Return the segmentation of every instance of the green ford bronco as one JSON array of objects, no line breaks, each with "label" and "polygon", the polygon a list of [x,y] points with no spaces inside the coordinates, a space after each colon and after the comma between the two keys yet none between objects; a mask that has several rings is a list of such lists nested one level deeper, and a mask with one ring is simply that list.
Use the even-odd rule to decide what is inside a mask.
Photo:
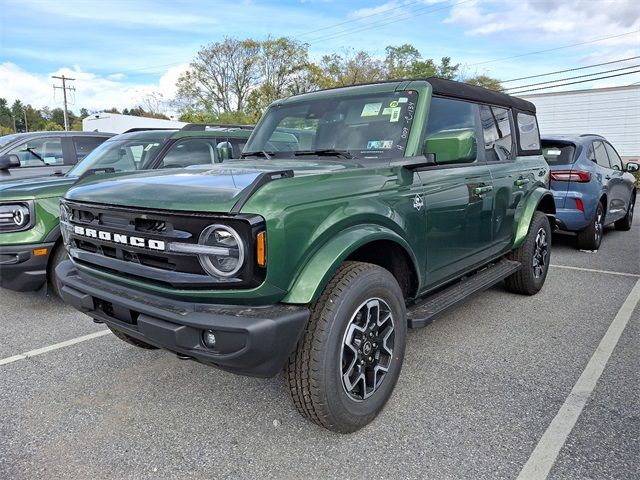
[{"label": "green ford bronco", "polygon": [[534,105],[518,98],[451,81],[433,78],[423,80],[393,81],[326,90],[291,97],[272,104],[248,140],[241,158],[203,169],[139,173],[95,182],[70,189],[61,205],[62,230],[71,260],[58,266],[64,300],[112,330],[121,340],[142,348],[165,348],[180,356],[244,375],[272,377],[284,368],[293,403],[305,418],[337,432],[352,432],[372,421],[388,400],[400,375],[408,329],[426,326],[439,314],[473,294],[504,279],[507,290],[531,296],[543,286],[549,265],[554,202],[548,187],[549,169],[542,156]]},{"label": "green ford bronco", "polygon": [[59,295],[59,284],[55,278],[55,267],[68,256],[63,248],[59,224],[59,200],[70,187],[85,178],[98,174],[129,172],[144,169],[171,168],[217,163],[227,158],[239,156],[252,130],[251,126],[232,126],[187,124],[182,130],[153,130],[137,129],[112,138],[100,145],[65,175],[52,175],[0,183],[0,286],[19,291],[36,290],[45,285],[48,277],[54,294]]}]

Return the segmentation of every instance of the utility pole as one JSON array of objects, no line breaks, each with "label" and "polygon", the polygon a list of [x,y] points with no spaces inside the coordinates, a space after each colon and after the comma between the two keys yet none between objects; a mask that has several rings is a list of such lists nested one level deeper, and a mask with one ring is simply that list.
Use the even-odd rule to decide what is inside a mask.
[{"label": "utility pole", "polygon": [[63,75],[59,76],[53,76],[50,78],[62,80],[62,87],[56,86],[54,84],[54,89],[62,89],[63,93],[64,104],[64,108],[63,112],[64,116],[64,127],[65,131],[68,131],[68,125],[67,102],[67,90],[74,90],[75,92],[75,87],[67,87],[66,82],[69,81],[75,81],[75,79],[67,77]]}]

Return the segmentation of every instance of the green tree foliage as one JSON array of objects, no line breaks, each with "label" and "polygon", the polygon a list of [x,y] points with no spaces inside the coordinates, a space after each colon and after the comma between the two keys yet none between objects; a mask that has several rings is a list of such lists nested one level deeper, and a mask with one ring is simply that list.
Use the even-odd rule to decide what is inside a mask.
[{"label": "green tree foliage", "polygon": [[486,75],[477,75],[463,81],[469,84],[479,86],[490,89],[496,91],[501,91],[505,90],[499,80],[493,78]]}]

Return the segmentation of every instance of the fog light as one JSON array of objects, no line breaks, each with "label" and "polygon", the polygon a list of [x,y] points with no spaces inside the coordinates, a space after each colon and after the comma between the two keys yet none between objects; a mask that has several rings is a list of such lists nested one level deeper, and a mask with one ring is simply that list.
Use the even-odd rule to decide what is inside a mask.
[{"label": "fog light", "polygon": [[204,345],[208,348],[213,349],[215,348],[216,342],[215,332],[212,330],[206,330],[205,332],[204,330],[202,337]]}]

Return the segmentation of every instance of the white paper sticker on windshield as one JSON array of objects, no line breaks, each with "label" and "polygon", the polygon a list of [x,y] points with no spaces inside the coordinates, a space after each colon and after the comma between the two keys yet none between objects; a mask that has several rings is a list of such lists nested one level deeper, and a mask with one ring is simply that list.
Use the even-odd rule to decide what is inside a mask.
[{"label": "white paper sticker on windshield", "polygon": [[367,145],[367,149],[369,150],[386,149],[391,149],[393,145],[393,140],[374,140],[372,141],[368,141]]},{"label": "white paper sticker on windshield", "polygon": [[384,108],[381,115],[391,115],[392,113],[392,109],[391,107],[387,107],[385,108]]},{"label": "white paper sticker on windshield", "polygon": [[406,97],[401,97],[396,101],[400,104],[409,102],[408,101],[408,98]]},{"label": "white paper sticker on windshield", "polygon": [[561,150],[557,149],[548,149],[546,152],[547,155],[556,156],[558,156],[562,154]]},{"label": "white paper sticker on windshield", "polygon": [[392,108],[391,111],[390,122],[398,122],[399,118],[400,118],[401,108],[402,107],[394,107],[396,108]]},{"label": "white paper sticker on windshield", "polygon": [[361,117],[373,116],[377,116],[379,114],[380,110],[382,107],[382,103],[367,103],[369,104],[365,104],[361,114]]}]

